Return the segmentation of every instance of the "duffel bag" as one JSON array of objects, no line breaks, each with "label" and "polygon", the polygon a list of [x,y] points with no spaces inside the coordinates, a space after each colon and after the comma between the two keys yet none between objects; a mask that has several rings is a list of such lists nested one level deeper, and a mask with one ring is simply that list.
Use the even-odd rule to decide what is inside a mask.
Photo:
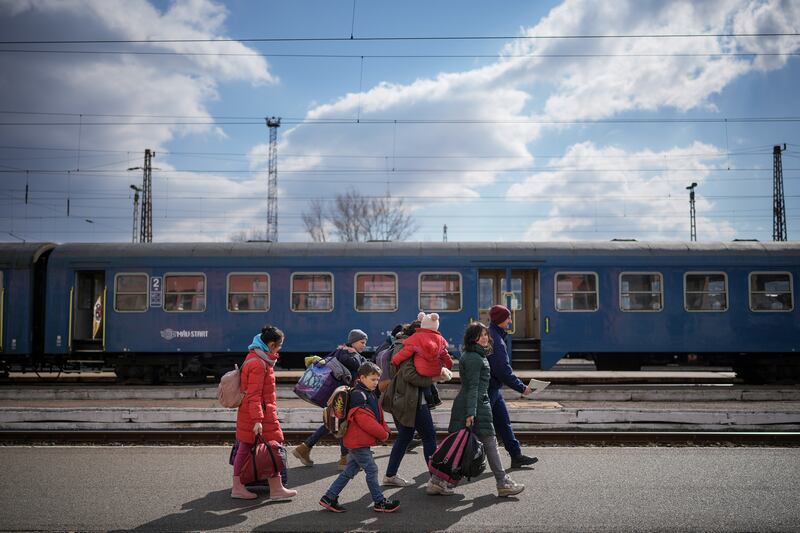
[{"label": "duffel bag", "polygon": [[255,443],[251,446],[251,450],[246,459],[240,473],[240,479],[243,484],[249,484],[258,481],[263,481],[273,477],[279,476],[284,469],[287,462],[287,455],[285,447],[276,441],[265,441],[261,435],[257,433]]},{"label": "duffel bag", "polygon": [[311,403],[319,407],[326,407],[328,400],[338,386],[344,384],[336,378],[333,371],[333,366],[329,364],[325,360],[313,363],[306,369],[303,375],[294,388],[295,394],[302,399]]}]

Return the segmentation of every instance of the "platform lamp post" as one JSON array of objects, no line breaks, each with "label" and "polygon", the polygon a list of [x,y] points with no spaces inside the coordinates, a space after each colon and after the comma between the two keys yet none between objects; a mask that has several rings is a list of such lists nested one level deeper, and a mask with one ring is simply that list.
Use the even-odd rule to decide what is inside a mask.
[{"label": "platform lamp post", "polygon": [[698,183],[694,182],[690,185],[685,188],[690,191],[690,241],[696,242],[697,238],[696,231],[696,221],[695,198],[695,189]]}]

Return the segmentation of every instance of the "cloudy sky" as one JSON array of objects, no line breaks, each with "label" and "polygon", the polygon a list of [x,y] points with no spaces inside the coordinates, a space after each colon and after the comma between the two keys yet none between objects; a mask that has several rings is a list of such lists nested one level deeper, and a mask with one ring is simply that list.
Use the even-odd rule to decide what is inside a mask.
[{"label": "cloudy sky", "polygon": [[408,240],[440,241],[446,223],[449,241],[544,241],[632,239],[689,240],[688,184],[697,183],[697,232],[700,242],[744,238],[772,240],[773,145],[787,145],[782,157],[789,239],[800,237],[800,3],[787,0],[490,2],[376,2],[337,0],[284,2],[189,0],[0,0],[0,241],[123,242],[131,240],[133,198],[130,185],[140,183],[144,149],[153,149],[153,229],[155,241],[226,241],[235,232],[266,227],[268,116],[279,116],[279,241],[308,241],[300,217],[314,198],[328,202],[350,188],[368,196],[390,195],[403,203],[420,227]]}]

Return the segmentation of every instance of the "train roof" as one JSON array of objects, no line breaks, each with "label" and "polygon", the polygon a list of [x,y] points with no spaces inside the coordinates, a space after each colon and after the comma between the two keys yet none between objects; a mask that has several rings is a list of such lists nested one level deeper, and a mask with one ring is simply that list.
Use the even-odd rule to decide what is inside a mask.
[{"label": "train roof", "polygon": [[800,242],[673,242],[611,242],[581,241],[577,242],[457,242],[440,243],[426,242],[310,243],[276,243],[260,242],[238,243],[80,243],[59,245],[54,252],[54,256],[67,257],[147,257],[155,255],[162,257],[289,257],[416,256],[489,256],[494,258],[509,257],[589,255],[662,256],[701,255],[733,256],[738,255],[761,256],[800,256]]},{"label": "train roof", "polygon": [[52,243],[0,243],[0,267],[23,268],[32,266],[45,252],[55,249],[56,245]]}]

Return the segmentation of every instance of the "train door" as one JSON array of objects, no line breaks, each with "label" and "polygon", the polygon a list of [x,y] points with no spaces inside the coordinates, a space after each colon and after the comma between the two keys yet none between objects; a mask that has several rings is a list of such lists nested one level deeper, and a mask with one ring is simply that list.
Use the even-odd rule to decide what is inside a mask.
[{"label": "train door", "polygon": [[104,341],[105,319],[105,273],[101,271],[77,271],[76,276],[72,304],[71,351],[81,352],[103,351],[105,345]]},{"label": "train door", "polygon": [[487,323],[489,319],[489,310],[492,305],[499,304],[506,305],[512,312],[513,325],[511,330],[516,338],[539,338],[538,317],[537,270],[511,270],[511,291],[506,291],[505,270],[479,270],[479,317],[482,322]]},{"label": "train door", "polygon": [[512,328],[508,331],[512,336],[512,363],[515,368],[533,367],[538,369],[540,336],[539,317],[539,285],[538,271],[534,269],[512,269],[510,290],[507,290],[505,279],[508,271],[504,269],[480,269],[479,274],[479,318],[484,324],[489,322],[489,309],[496,304],[506,305],[512,312]]},{"label": "train door", "polygon": [[5,290],[4,279],[2,270],[0,273],[0,352],[4,352],[4,312]]}]

